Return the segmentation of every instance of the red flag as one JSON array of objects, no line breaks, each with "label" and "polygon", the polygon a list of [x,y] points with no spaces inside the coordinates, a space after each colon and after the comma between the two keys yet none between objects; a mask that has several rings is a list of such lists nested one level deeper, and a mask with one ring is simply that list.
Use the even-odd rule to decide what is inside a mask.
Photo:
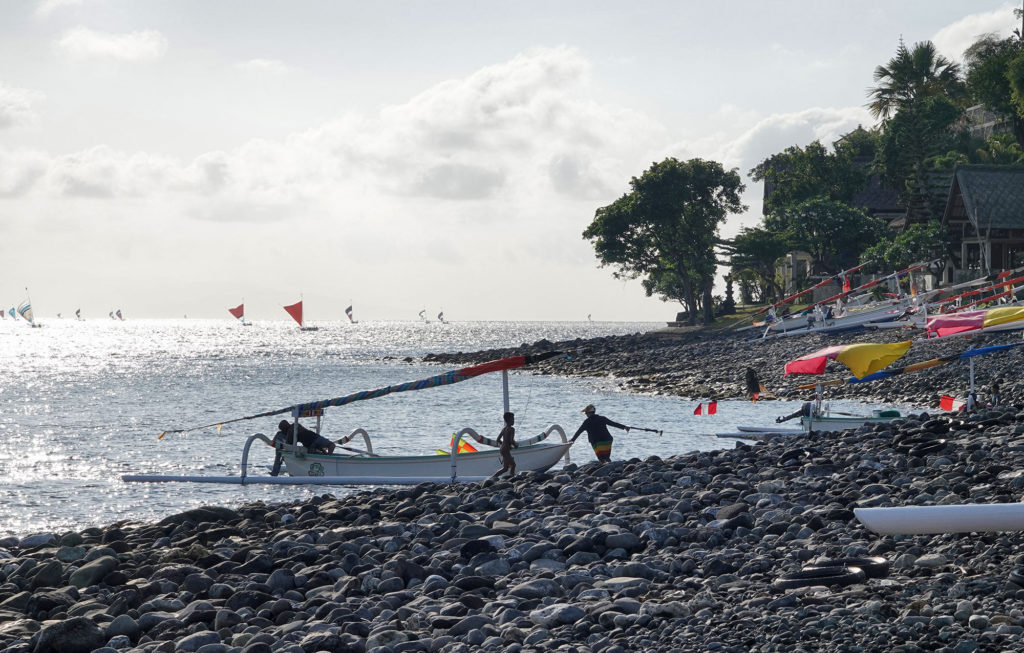
[{"label": "red flag", "polygon": [[702,404],[699,403],[693,413],[695,415],[701,415],[702,413]]},{"label": "red flag", "polygon": [[849,278],[843,275],[842,280],[842,292],[846,293],[850,291],[852,287],[851,282]]},{"label": "red flag", "polygon": [[717,413],[717,401],[711,401],[708,405],[707,415],[712,415]]},{"label": "red flag", "polygon": [[752,403],[756,403],[759,397],[759,393],[753,393],[752,396]]},{"label": "red flag", "polygon": [[943,395],[940,400],[940,409],[947,411],[954,411],[962,409],[965,404],[963,400],[958,400],[951,396],[947,395]]}]

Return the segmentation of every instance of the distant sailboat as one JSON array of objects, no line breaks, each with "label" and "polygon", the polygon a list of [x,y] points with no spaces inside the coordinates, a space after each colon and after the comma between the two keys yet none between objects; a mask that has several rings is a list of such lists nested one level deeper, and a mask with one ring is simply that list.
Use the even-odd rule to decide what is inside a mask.
[{"label": "distant sailboat", "polygon": [[244,300],[243,303],[236,307],[227,309],[231,315],[238,319],[243,326],[251,326],[251,322],[246,322],[244,315]]},{"label": "distant sailboat", "polygon": [[438,313],[437,317],[438,321],[442,323],[446,323],[444,316],[443,309]]},{"label": "distant sailboat", "polygon": [[418,314],[421,320],[425,323],[429,323],[429,320],[427,319],[425,309],[423,309]]},{"label": "distant sailboat", "polygon": [[112,309],[109,314],[110,319],[115,320],[117,320]]},{"label": "distant sailboat", "polygon": [[16,319],[17,313],[16,315],[16,310],[14,307],[10,308],[8,312],[11,317]]},{"label": "distant sailboat", "polygon": [[301,331],[313,331],[318,330],[318,326],[306,326],[303,319],[303,302],[300,298],[300,301],[292,305],[288,305],[283,307],[288,313],[299,325]]},{"label": "distant sailboat", "polygon": [[75,314],[77,320],[83,320],[83,318],[81,316],[81,309],[79,308],[80,309],[76,309]]},{"label": "distant sailboat", "polygon": [[124,321],[124,318],[120,309],[117,309],[115,313],[117,319]]},{"label": "distant sailboat", "polygon": [[358,323],[358,321],[354,320],[353,315],[353,307],[351,304],[344,310],[347,316],[352,324]]},{"label": "distant sailboat", "polygon": [[28,295],[28,290],[26,287],[26,293],[27,299],[18,306],[17,310],[18,314],[22,316],[22,318],[29,322],[30,326],[34,328],[42,326],[34,321],[34,315],[31,303],[31,299]]}]

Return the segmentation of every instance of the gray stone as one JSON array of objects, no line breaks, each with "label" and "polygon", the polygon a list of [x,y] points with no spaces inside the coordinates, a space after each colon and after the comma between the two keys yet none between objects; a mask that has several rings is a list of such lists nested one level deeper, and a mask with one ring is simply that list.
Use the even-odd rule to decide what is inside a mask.
[{"label": "gray stone", "polygon": [[84,565],[71,574],[69,579],[69,583],[74,586],[80,588],[88,587],[97,584],[108,574],[115,569],[119,564],[117,558],[110,556],[103,556],[92,561]]},{"label": "gray stone", "polygon": [[390,646],[402,642],[408,641],[409,637],[407,634],[401,631],[390,629],[371,634],[366,640],[365,645],[367,650],[379,647]]},{"label": "gray stone", "polygon": [[560,585],[554,581],[549,579],[537,579],[518,584],[508,590],[511,595],[526,599],[535,599],[547,597],[555,597],[563,595],[563,591]]},{"label": "gray stone", "polygon": [[530,612],[529,616],[530,620],[541,627],[548,628],[575,623],[584,617],[585,613],[579,608],[574,605],[563,603],[555,603]]},{"label": "gray stone", "polygon": [[107,642],[102,629],[88,618],[82,617],[74,617],[45,626],[40,630],[35,648],[32,653],[90,653],[95,649],[102,647]]}]

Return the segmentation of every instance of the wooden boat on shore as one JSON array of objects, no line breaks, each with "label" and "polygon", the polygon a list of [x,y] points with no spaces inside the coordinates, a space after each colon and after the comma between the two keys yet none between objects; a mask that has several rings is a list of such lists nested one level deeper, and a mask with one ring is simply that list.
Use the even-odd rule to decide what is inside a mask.
[{"label": "wooden boat on shore", "polygon": [[[362,427],[336,441],[335,449],[345,452],[325,453],[310,451],[291,434],[290,441],[282,442],[260,433],[250,435],[243,447],[240,474],[235,476],[159,475],[122,475],[124,482],[184,482],[250,484],[375,484],[416,484],[424,482],[464,482],[485,480],[501,468],[497,442],[467,427],[457,432],[450,451],[442,454],[387,456],[375,454],[369,434]],[[491,372],[502,371],[504,410],[509,411],[508,371],[555,356],[559,351],[532,356],[514,356],[448,372],[419,380],[290,407],[194,428],[165,431],[165,434],[217,426],[230,422],[288,414],[295,419],[315,417],[318,435],[324,409],[395,393],[429,388],[455,383]],[[571,445],[561,426],[552,424],[537,436],[517,439],[517,447],[511,451],[518,471],[545,471],[563,459],[568,464]],[[251,446],[258,440],[274,448],[288,475],[251,476],[248,458]],[[458,444],[464,437],[493,448],[461,453]],[[361,436],[366,449],[352,449],[344,445]],[[553,434],[559,434],[560,442],[545,441]]]}]

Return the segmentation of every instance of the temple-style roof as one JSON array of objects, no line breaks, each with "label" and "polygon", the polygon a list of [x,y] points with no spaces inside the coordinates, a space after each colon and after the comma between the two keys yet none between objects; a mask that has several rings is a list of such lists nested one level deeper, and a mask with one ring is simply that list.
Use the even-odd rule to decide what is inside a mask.
[{"label": "temple-style roof", "polygon": [[979,232],[988,229],[1024,229],[1024,167],[997,165],[960,165],[955,170],[943,218],[944,223],[969,220]]}]

